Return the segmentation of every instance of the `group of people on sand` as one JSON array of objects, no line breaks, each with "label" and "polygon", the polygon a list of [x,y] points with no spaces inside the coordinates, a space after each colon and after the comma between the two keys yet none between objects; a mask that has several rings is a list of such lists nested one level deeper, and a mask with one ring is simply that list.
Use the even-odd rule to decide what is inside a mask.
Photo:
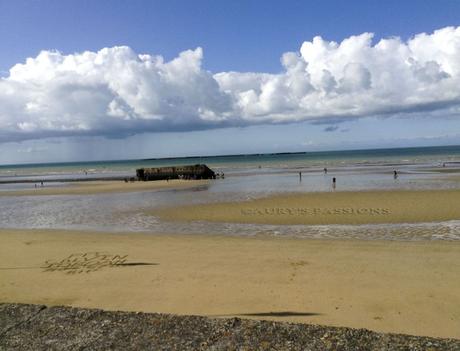
[{"label": "group of people on sand", "polygon": [[[332,186],[334,190],[336,187],[336,177],[333,177],[332,180]],[[324,174],[326,175],[328,172],[328,170],[325,166],[323,169]],[[302,181],[302,173],[300,170],[299,175],[299,180]]]},{"label": "group of people on sand", "polygon": [[[332,180],[332,188],[335,189],[336,187],[337,181],[336,177],[333,177]],[[398,171],[396,170],[393,171],[393,176],[395,180],[398,179],[399,175]],[[328,172],[328,170],[325,166],[323,169],[324,174],[326,175]],[[302,181],[302,173],[300,170],[299,175],[299,180]]]}]

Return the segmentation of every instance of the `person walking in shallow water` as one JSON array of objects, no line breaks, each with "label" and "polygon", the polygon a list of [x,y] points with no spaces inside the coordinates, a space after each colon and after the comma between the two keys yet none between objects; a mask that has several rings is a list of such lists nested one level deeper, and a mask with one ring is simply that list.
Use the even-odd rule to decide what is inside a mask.
[{"label": "person walking in shallow water", "polygon": [[302,181],[302,172],[299,172],[299,181]]},{"label": "person walking in shallow water", "polygon": [[333,189],[336,189],[336,179],[334,176],[332,179],[332,185]]},{"label": "person walking in shallow water", "polygon": [[325,175],[326,173],[327,175],[327,168],[326,167],[323,169]]},{"label": "person walking in shallow water", "polygon": [[394,179],[397,179],[398,178],[398,174],[397,170],[394,170]]}]

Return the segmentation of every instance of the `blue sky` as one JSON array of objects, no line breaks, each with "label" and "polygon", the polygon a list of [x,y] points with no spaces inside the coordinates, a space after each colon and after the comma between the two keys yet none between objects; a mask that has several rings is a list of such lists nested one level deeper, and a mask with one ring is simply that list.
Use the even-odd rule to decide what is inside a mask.
[{"label": "blue sky", "polygon": [[[0,90],[19,89],[17,93],[29,90],[27,85],[19,88],[12,81],[47,88],[56,81],[47,81],[50,72],[59,72],[55,62],[66,56],[121,46],[129,47],[131,51],[111,51],[106,55],[130,63],[139,54],[162,55],[164,62],[174,60],[182,52],[200,47],[202,52],[195,51],[179,62],[181,69],[198,65],[202,68],[197,76],[184,75],[182,80],[201,81],[194,90],[211,97],[204,102],[185,87],[177,88],[177,84],[156,86],[149,80],[151,88],[141,100],[133,102],[133,94],[123,95],[127,88],[118,86],[124,82],[110,77],[100,93],[114,93],[95,102],[91,97],[99,94],[92,82],[82,82],[74,76],[61,91],[75,86],[77,80],[86,90],[80,87],[71,104],[62,105],[59,110],[51,112],[39,104],[56,100],[56,89],[47,95],[40,95],[34,90],[15,101],[0,96],[0,125],[0,163],[13,163],[115,158],[126,158],[255,152],[291,151],[401,146],[460,144],[460,121],[457,98],[447,80],[457,79],[457,71],[442,57],[420,51],[414,52],[416,62],[411,69],[418,74],[420,85],[407,86],[404,104],[395,97],[380,106],[381,96],[368,96],[363,89],[378,88],[376,82],[387,68],[360,61],[362,55],[349,56],[349,68],[329,67],[338,85],[334,95],[352,87],[345,101],[325,100],[324,106],[313,112],[310,107],[319,97],[306,88],[292,103],[292,91],[287,102],[272,103],[283,91],[279,86],[299,84],[319,92],[313,71],[308,72],[309,81],[289,80],[300,70],[304,73],[313,66],[310,48],[301,53],[302,42],[313,42],[314,36],[321,36],[325,43],[336,42],[367,32],[375,33],[370,44],[356,44],[361,51],[385,38],[399,37],[402,49],[418,33],[432,34],[436,30],[460,25],[460,1],[113,1],[0,1],[0,75],[3,81]],[[248,95],[241,85],[244,72],[267,74],[284,74],[282,84],[277,77],[257,76],[250,87],[257,96]],[[104,103],[104,109],[128,122],[108,121],[97,114],[90,121],[80,116],[102,111],[99,105],[92,109],[79,108],[93,103]],[[37,59],[41,51],[51,53],[57,50],[60,56],[44,55],[40,62],[47,61],[43,66],[31,64],[12,75],[9,69],[29,58]],[[188,107],[175,110],[145,103],[149,98],[170,101],[178,99]],[[444,38],[459,38],[453,31],[421,43],[429,49],[445,43]],[[446,93],[434,100],[410,92],[446,89]],[[295,52],[303,60],[283,64],[280,59],[288,52]],[[25,118],[19,108],[22,104],[35,113]],[[276,90],[267,103],[264,99],[264,91]],[[68,121],[59,126],[59,118],[68,112]],[[160,67],[159,74],[171,73],[171,67]],[[140,80],[129,76],[126,80],[131,85]],[[345,85],[346,72],[351,72],[350,84]],[[375,109],[367,109],[368,102],[376,103]],[[199,116],[187,114],[199,109]],[[163,123],[149,123],[159,117]],[[169,92],[164,97],[156,89]],[[330,56],[317,59],[329,62]],[[239,72],[236,78],[228,72]],[[389,94],[399,95],[390,88]],[[43,79],[44,68],[49,70]],[[360,67],[353,66],[358,59]],[[57,116],[49,119],[47,113]]]},{"label": "blue sky", "polygon": [[214,72],[235,70],[244,71],[276,72],[282,69],[278,59],[283,52],[297,50],[302,42],[320,34],[325,39],[339,41],[347,37],[369,31],[376,34],[376,38],[399,36],[405,39],[422,32],[429,32],[442,27],[460,25],[460,2],[456,0],[442,0],[432,1],[414,0],[398,1],[392,0],[342,1],[262,1],[240,0],[225,1],[217,0],[178,1],[100,0],[59,1],[15,0],[10,1],[0,0],[0,69],[4,71],[45,49],[55,49],[68,53],[92,50],[119,45],[128,45],[138,52],[160,54],[167,58],[173,58],[181,51],[200,46],[207,52],[204,67]]}]

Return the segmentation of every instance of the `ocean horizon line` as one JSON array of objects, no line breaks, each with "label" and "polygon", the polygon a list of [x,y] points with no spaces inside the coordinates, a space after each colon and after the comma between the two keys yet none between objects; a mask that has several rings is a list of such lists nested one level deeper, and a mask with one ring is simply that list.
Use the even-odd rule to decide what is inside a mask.
[{"label": "ocean horizon line", "polygon": [[289,155],[310,155],[333,154],[343,154],[350,153],[361,154],[381,153],[388,151],[404,150],[406,151],[428,149],[433,151],[451,148],[460,148],[459,144],[453,145],[420,146],[400,147],[387,147],[375,148],[353,149],[345,149],[339,150],[335,149],[329,150],[307,151],[280,152],[252,153],[248,153],[205,155],[175,156],[144,158],[122,159],[90,160],[67,161],[61,162],[57,161],[47,162],[37,162],[10,164],[0,164],[0,168],[16,167],[66,165],[79,164],[117,163],[134,162],[159,161],[167,161],[185,159],[202,159],[223,158],[246,157],[276,156]]}]

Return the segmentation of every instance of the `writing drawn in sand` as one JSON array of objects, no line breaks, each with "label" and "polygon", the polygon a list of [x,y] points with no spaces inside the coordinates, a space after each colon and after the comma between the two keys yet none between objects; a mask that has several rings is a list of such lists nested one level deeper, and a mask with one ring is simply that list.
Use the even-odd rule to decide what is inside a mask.
[{"label": "writing drawn in sand", "polygon": [[115,255],[96,252],[88,252],[86,253],[80,253],[72,254],[61,260],[47,260],[43,266],[44,272],[54,272],[59,271],[68,274],[88,273],[100,270],[107,267],[111,267],[127,265],[126,261],[128,255]]}]

